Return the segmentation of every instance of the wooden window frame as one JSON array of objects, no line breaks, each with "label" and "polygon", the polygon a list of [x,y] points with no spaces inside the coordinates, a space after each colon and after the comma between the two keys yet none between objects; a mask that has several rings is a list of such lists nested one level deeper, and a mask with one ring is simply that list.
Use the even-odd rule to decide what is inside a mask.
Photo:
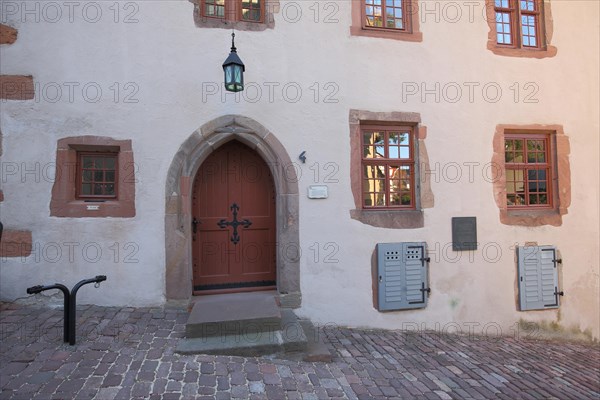
[{"label": "wooden window frame", "polygon": [[260,20],[243,19],[243,12],[244,9],[242,4],[243,0],[224,0],[224,17],[209,15],[206,12],[206,0],[200,0],[200,15],[204,18],[220,21],[225,21],[233,23],[236,22],[244,22],[256,24],[262,24],[265,22],[266,0],[260,0]]},{"label": "wooden window frame", "polygon": [[366,21],[367,19],[366,9],[367,5],[366,0],[360,0],[362,7],[362,17],[363,29],[370,30],[380,30],[392,32],[405,33],[412,33],[412,23],[410,16],[412,4],[412,0],[401,0],[402,20],[403,28],[391,28],[386,26],[387,16],[386,10],[387,6],[386,4],[386,0],[381,0],[382,16],[382,22],[383,26],[380,27],[368,25]]},{"label": "wooden window frame", "polygon": [[[505,171],[512,170],[523,170],[525,204],[519,205],[512,205],[508,204],[508,197],[509,193],[507,191],[506,204],[508,210],[549,210],[554,209],[554,192],[553,184],[555,161],[554,148],[551,135],[543,133],[524,133],[515,132],[511,133],[506,133],[504,137],[504,144],[508,140],[524,140],[523,155],[523,162],[518,163],[505,161]],[[539,170],[546,169],[546,188],[547,204],[529,204],[529,197],[528,170]],[[545,144],[545,163],[527,163],[527,157],[528,153],[527,148],[527,140],[544,140]]]},{"label": "wooden window frame", "polygon": [[[114,200],[118,200],[119,180],[119,170],[118,153],[114,152],[95,152],[77,152],[77,163],[76,198],[84,200],[105,200],[109,199]],[[83,158],[87,156],[109,158],[113,158],[115,162],[115,167],[114,171],[115,177],[114,183],[114,195],[106,195],[82,194],[83,176],[84,165]],[[91,183],[93,185],[96,183],[94,178]],[[106,171],[104,168],[102,171]],[[102,182],[106,184],[106,181]]]},{"label": "wooden window frame", "polygon": [[[543,0],[533,0],[535,11],[521,10],[520,0],[508,0],[509,8],[497,7],[494,0],[494,24],[496,24],[496,18],[498,13],[508,13],[510,17],[511,28],[510,33],[512,44],[498,43],[496,36],[496,45],[501,47],[517,49],[543,50],[543,44],[545,41],[543,36],[544,32],[542,25],[544,20],[543,15]],[[523,45],[522,23],[521,18],[523,16],[534,16],[536,25],[536,46]],[[496,35],[498,33],[496,29]]]},{"label": "wooden window frame", "polygon": [[[409,125],[370,125],[361,125],[361,190],[361,206],[363,210],[416,210],[417,204],[415,185],[416,168],[415,153],[415,140],[416,140],[414,127]],[[390,205],[390,200],[391,194],[389,184],[389,176],[385,180],[385,206],[378,206],[374,205],[370,206],[365,206],[365,193],[367,193],[365,186],[364,166],[385,166],[387,170],[391,166],[409,166],[411,171],[410,178],[410,193],[411,205]],[[410,140],[409,153],[409,159],[389,158],[389,145],[388,140],[390,132],[408,132]],[[364,149],[366,145],[364,142],[364,135],[371,131],[379,131],[384,133],[384,152],[385,156],[382,158],[364,158]]]}]

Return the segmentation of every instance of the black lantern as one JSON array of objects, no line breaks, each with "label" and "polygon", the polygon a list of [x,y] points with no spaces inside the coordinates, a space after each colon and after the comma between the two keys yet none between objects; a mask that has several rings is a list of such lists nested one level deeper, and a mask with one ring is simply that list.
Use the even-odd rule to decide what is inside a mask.
[{"label": "black lantern", "polygon": [[235,92],[243,91],[244,87],[243,73],[245,70],[245,66],[237,54],[236,48],[234,42],[235,33],[232,33],[232,43],[231,52],[223,64],[224,76],[224,80],[226,91]]}]

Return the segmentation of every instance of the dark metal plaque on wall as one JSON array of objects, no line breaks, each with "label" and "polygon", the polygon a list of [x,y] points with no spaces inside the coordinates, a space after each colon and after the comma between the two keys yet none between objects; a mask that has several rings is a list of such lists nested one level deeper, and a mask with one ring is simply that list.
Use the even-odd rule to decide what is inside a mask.
[{"label": "dark metal plaque on wall", "polygon": [[476,217],[452,217],[452,237],[453,245],[452,247],[454,251],[471,250],[477,250],[477,236]]}]

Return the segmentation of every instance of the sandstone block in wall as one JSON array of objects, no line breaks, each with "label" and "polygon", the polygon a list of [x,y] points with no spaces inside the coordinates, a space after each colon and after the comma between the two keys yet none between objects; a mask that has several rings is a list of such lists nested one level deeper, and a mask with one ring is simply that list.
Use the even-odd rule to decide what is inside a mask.
[{"label": "sandstone block in wall", "polygon": [[30,100],[34,98],[34,85],[32,76],[14,75],[0,75],[0,99],[13,100]]},{"label": "sandstone block in wall", "polygon": [[0,257],[26,257],[30,255],[32,250],[32,235],[31,231],[17,230],[3,230],[0,246]]},{"label": "sandstone block in wall", "polygon": [[9,26],[2,24],[0,24],[0,44],[11,44],[15,42],[17,38],[17,34],[19,32],[15,29]]}]

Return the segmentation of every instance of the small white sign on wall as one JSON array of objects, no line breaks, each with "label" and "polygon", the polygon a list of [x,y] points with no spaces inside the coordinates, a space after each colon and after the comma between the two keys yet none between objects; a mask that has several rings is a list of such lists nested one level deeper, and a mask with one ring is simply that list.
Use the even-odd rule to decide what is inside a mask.
[{"label": "small white sign on wall", "polygon": [[324,185],[312,185],[308,187],[308,198],[313,199],[324,199],[328,198],[328,186]]},{"label": "small white sign on wall", "polygon": [[87,210],[94,211],[95,211],[99,210],[99,205],[87,205]]}]

